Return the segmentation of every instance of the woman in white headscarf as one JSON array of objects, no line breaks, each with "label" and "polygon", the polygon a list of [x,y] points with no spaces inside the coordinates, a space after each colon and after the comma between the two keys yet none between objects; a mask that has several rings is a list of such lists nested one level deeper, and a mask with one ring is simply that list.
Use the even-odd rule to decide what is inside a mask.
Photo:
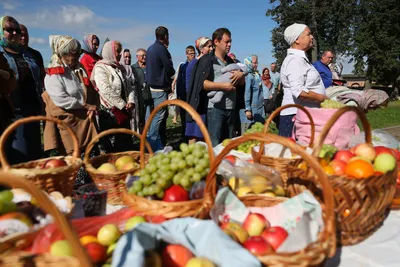
[{"label": "woman in white headscarf", "polygon": [[[287,55],[281,67],[281,81],[284,93],[282,105],[293,104],[293,103],[308,107],[319,107],[321,103],[327,98],[325,94],[325,88],[321,78],[318,72],[313,66],[306,56],[305,52],[312,48],[313,44],[313,37],[310,30],[306,25],[295,23],[286,28],[284,34],[284,38],[290,47],[287,52]],[[291,138],[294,124],[293,118],[297,112],[297,108],[289,108],[280,112],[279,135]]]},{"label": "woman in white headscarf", "polygon": [[[130,129],[131,113],[135,106],[133,86],[125,74],[126,70],[121,66],[119,62],[121,58],[122,47],[121,43],[114,41],[109,41],[104,44],[102,51],[102,60],[98,61],[95,66],[92,73],[91,79],[100,96],[100,100],[99,125],[100,131],[116,128],[125,128]],[[106,152],[117,152],[128,150],[133,143],[131,138],[126,135],[113,135],[103,140]]]}]

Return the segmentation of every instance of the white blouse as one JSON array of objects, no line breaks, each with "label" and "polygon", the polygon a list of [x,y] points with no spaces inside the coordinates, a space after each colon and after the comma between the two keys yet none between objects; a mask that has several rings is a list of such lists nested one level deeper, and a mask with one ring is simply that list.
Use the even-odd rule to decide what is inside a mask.
[{"label": "white blouse", "polygon": [[[281,82],[283,86],[284,93],[282,105],[292,104],[296,104],[307,107],[320,107],[319,103],[308,101],[298,98],[302,91],[307,92],[312,91],[316,93],[325,95],[325,88],[319,73],[307,58],[304,51],[295,49],[288,49],[286,57],[281,68]],[[284,116],[287,115],[292,115],[297,113],[297,108],[289,108],[281,111],[280,115]]]}]

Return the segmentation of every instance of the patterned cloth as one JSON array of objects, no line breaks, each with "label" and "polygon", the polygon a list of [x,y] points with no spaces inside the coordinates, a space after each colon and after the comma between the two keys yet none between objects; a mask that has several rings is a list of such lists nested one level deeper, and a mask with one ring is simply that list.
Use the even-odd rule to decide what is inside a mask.
[{"label": "patterned cloth", "polygon": [[[18,52],[22,52],[23,48],[19,43],[15,43],[11,42],[5,38],[4,32],[5,16],[1,17],[0,18],[0,45],[1,47],[5,47],[13,49],[13,50]],[[19,25],[18,22],[16,22],[16,25],[19,29]]]},{"label": "patterned cloth", "polygon": [[70,36],[58,35],[50,35],[49,38],[50,46],[52,50],[52,54],[48,68],[52,68],[56,67],[63,66],[63,64],[59,56],[60,51],[74,39]]},{"label": "patterned cloth", "polygon": [[96,35],[92,34],[88,35],[85,35],[82,44],[82,50],[85,50],[86,52],[95,54],[94,50],[93,49],[93,44],[92,44],[94,39],[97,39],[100,44],[99,38]]}]

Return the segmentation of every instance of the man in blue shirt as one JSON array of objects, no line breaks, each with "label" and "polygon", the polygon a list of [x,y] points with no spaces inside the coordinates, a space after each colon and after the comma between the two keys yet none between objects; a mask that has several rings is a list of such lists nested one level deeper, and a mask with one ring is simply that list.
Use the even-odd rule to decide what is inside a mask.
[{"label": "man in blue shirt", "polygon": [[319,72],[324,84],[325,88],[331,87],[333,83],[332,78],[332,73],[329,67],[329,65],[333,60],[334,56],[333,52],[328,50],[324,52],[321,58],[322,59],[318,61],[313,64],[314,66],[317,70]]}]

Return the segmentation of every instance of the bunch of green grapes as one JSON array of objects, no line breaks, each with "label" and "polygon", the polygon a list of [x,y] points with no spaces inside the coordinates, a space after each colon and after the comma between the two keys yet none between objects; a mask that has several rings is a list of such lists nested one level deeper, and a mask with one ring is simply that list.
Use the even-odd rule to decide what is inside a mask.
[{"label": "bunch of green grapes", "polygon": [[[251,153],[251,151],[252,147],[256,146],[261,142],[253,140],[252,141],[248,141],[239,145],[237,149],[239,151],[246,153]],[[243,135],[254,133],[258,133],[263,132],[264,124],[260,123],[261,122],[257,122],[253,124]]]},{"label": "bunch of green grapes", "polygon": [[206,177],[209,171],[210,163],[206,147],[200,144],[192,144],[188,145],[183,142],[180,146],[180,151],[172,151],[167,154],[161,153],[157,154],[150,158],[144,169],[140,170],[140,177],[138,180],[134,181],[132,187],[129,188],[129,193],[139,196],[156,196],[161,200],[164,196],[164,191],[173,184],[180,185],[189,191],[194,183],[199,181]]},{"label": "bunch of green grapes", "polygon": [[328,108],[333,109],[338,109],[344,107],[345,107],[345,105],[339,102],[334,100],[326,99],[327,100],[323,100],[325,101],[321,103],[321,108],[325,108],[328,109]]}]

